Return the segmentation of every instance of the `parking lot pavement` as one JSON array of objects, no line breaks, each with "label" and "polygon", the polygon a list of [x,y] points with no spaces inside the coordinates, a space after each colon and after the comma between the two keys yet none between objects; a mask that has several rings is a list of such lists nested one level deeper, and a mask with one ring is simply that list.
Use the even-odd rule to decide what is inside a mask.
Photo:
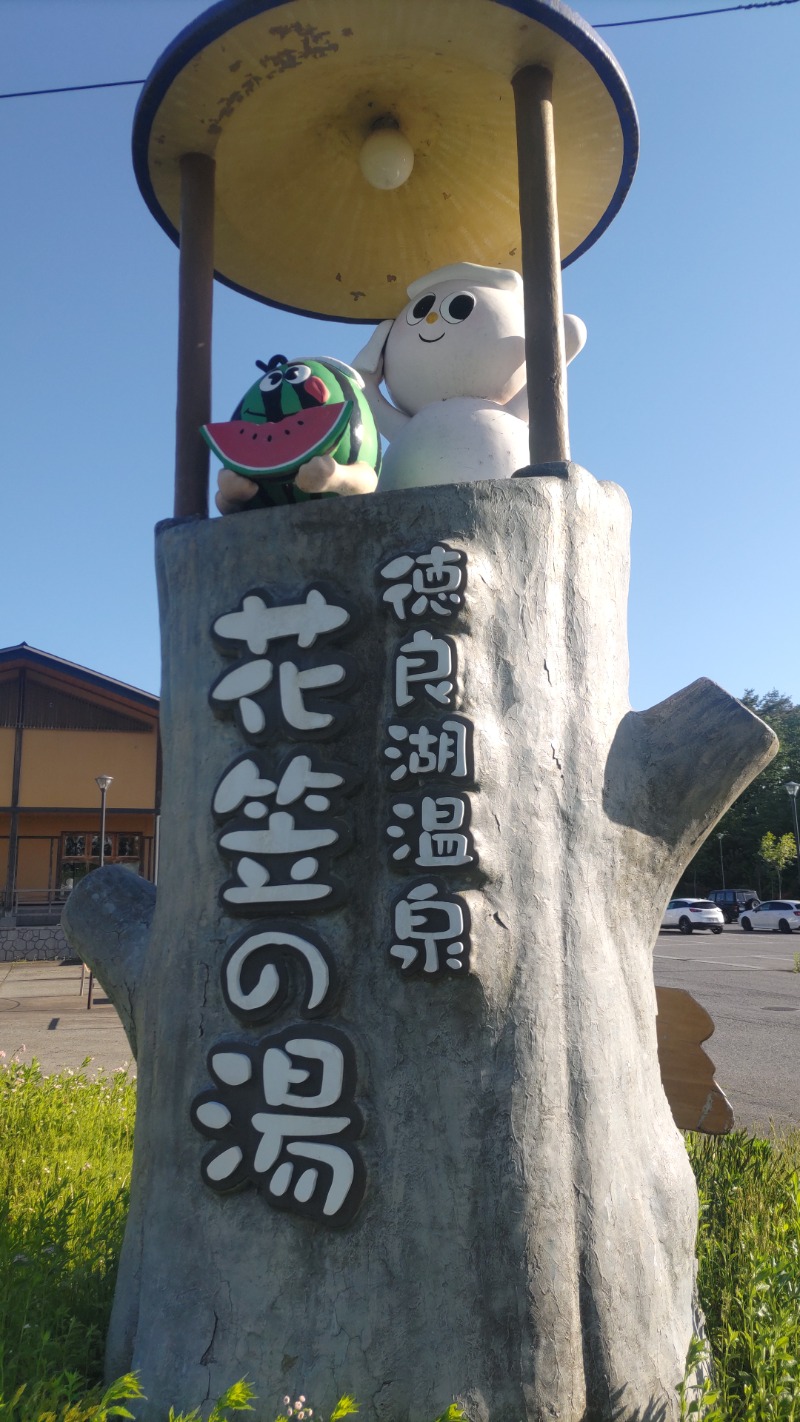
[{"label": "parking lot pavement", "polygon": [[716,1030],[704,1048],[716,1065],[716,1078],[733,1106],[736,1126],[755,1131],[782,1130],[800,1126],[800,972],[794,972],[794,957],[800,950],[800,934],[745,933],[736,925],[727,925],[720,936],[701,930],[684,937],[676,930],[659,933],[654,952],[654,974],[657,985],[685,988],[711,1013]]},{"label": "parking lot pavement", "polygon": [[0,1048],[8,1061],[15,1054],[20,1061],[30,1062],[35,1056],[46,1073],[68,1068],[77,1069],[87,1057],[91,1057],[90,1075],[102,1069],[110,1073],[124,1064],[132,1066],[132,1054],[116,1011],[96,983],[92,1009],[87,1011],[88,973],[82,996],[80,992],[81,968],[52,962],[18,962],[0,964]]}]

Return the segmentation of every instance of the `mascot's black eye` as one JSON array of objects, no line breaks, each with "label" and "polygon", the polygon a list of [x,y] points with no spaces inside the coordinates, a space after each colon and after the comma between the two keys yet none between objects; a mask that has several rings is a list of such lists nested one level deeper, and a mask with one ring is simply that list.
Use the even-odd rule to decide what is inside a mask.
[{"label": "mascot's black eye", "polygon": [[445,299],[440,306],[440,311],[443,318],[451,324],[456,324],[465,320],[472,312],[476,303],[475,298],[470,292],[460,292]]},{"label": "mascot's black eye", "polygon": [[298,363],[286,367],[285,374],[286,380],[290,383],[298,385],[305,383],[311,377],[311,370],[306,364]]},{"label": "mascot's black eye", "polygon": [[435,300],[434,294],[430,293],[419,298],[407,314],[407,320],[410,325],[414,325],[420,322],[427,316],[434,306]]},{"label": "mascot's black eye", "polygon": [[283,373],[277,369],[267,373],[263,379],[259,382],[259,389],[265,392],[277,390],[283,381]]}]

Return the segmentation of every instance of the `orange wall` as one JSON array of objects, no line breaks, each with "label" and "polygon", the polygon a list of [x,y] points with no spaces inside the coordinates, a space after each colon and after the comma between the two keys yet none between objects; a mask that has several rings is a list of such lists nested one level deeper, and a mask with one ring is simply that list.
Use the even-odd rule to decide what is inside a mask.
[{"label": "orange wall", "polygon": [[[62,833],[69,831],[94,835],[99,831],[99,810],[95,806],[90,811],[43,813],[19,811],[16,888],[20,891],[39,891],[56,886]],[[139,833],[142,839],[142,872],[152,872],[152,843],[155,827],[154,813],[133,813],[121,811],[108,814],[106,824],[108,833],[118,832]],[[8,842],[7,838],[9,815],[0,818],[0,894],[6,882]],[[51,837],[54,841],[51,861]]]},{"label": "orange wall", "polygon": [[11,804],[12,794],[13,765],[15,738],[15,732],[13,728],[0,728],[0,804],[7,805]]},{"label": "orange wall", "polygon": [[[100,816],[99,797],[98,791],[98,804],[87,810],[77,810],[73,812],[59,811],[45,813],[20,810],[18,822],[19,837],[46,836],[59,836],[63,831],[98,833]],[[155,819],[153,812],[137,812],[113,811],[108,808],[106,822],[107,832],[126,832],[153,835]],[[0,821],[0,837],[7,832],[4,824]],[[10,817],[4,816],[6,825]]]},{"label": "orange wall", "polygon": [[[27,840],[19,839],[18,846],[17,877],[16,887],[23,890],[27,888],[46,888],[49,882],[50,870],[51,847],[49,840]],[[56,845],[53,860],[53,872],[55,873],[57,857],[57,847]]]},{"label": "orange wall", "polygon": [[113,782],[108,791],[107,804],[109,812],[116,807],[152,807],[155,802],[155,785],[157,738],[155,731],[148,733],[47,730],[25,730],[23,740],[20,792],[20,806],[59,806],[99,811],[100,793],[94,778],[101,774],[113,775]]}]

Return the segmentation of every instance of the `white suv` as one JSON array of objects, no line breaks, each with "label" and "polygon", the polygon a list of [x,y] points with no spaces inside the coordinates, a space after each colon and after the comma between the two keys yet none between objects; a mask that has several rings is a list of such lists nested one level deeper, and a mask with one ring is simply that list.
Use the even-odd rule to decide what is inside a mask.
[{"label": "white suv", "polygon": [[739,921],[741,927],[744,931],[761,930],[779,931],[785,933],[800,930],[800,901],[777,900],[764,902],[753,908],[741,913]]},{"label": "white suv", "polygon": [[724,917],[721,909],[708,900],[682,898],[671,900],[665,911],[661,928],[677,928],[682,934],[690,934],[695,929],[709,929],[716,934],[723,933]]}]

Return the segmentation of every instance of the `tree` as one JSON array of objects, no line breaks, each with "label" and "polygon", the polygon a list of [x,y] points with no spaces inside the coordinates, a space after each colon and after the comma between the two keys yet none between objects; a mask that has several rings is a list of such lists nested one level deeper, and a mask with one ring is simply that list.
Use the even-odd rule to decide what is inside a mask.
[{"label": "tree", "polygon": [[786,833],[779,837],[768,831],[762,838],[758,856],[777,873],[778,883],[778,897],[782,895],[782,872],[790,862],[796,858],[796,848],[793,834]]},{"label": "tree", "polygon": [[[759,853],[764,834],[771,832],[780,836],[792,830],[791,806],[784,786],[789,779],[800,781],[800,706],[775,688],[762,696],[747,688],[740,698],[742,704],[761,718],[777,733],[780,743],[780,753],[751,784],[719,822],[718,831],[724,832],[725,881],[728,886],[755,889],[762,897],[770,895],[770,871]],[[721,886],[719,845],[716,834],[710,837],[688,866],[680,885],[682,893],[700,894]],[[800,880],[798,876],[795,891],[800,898]],[[800,875],[800,864],[791,873]]]}]

